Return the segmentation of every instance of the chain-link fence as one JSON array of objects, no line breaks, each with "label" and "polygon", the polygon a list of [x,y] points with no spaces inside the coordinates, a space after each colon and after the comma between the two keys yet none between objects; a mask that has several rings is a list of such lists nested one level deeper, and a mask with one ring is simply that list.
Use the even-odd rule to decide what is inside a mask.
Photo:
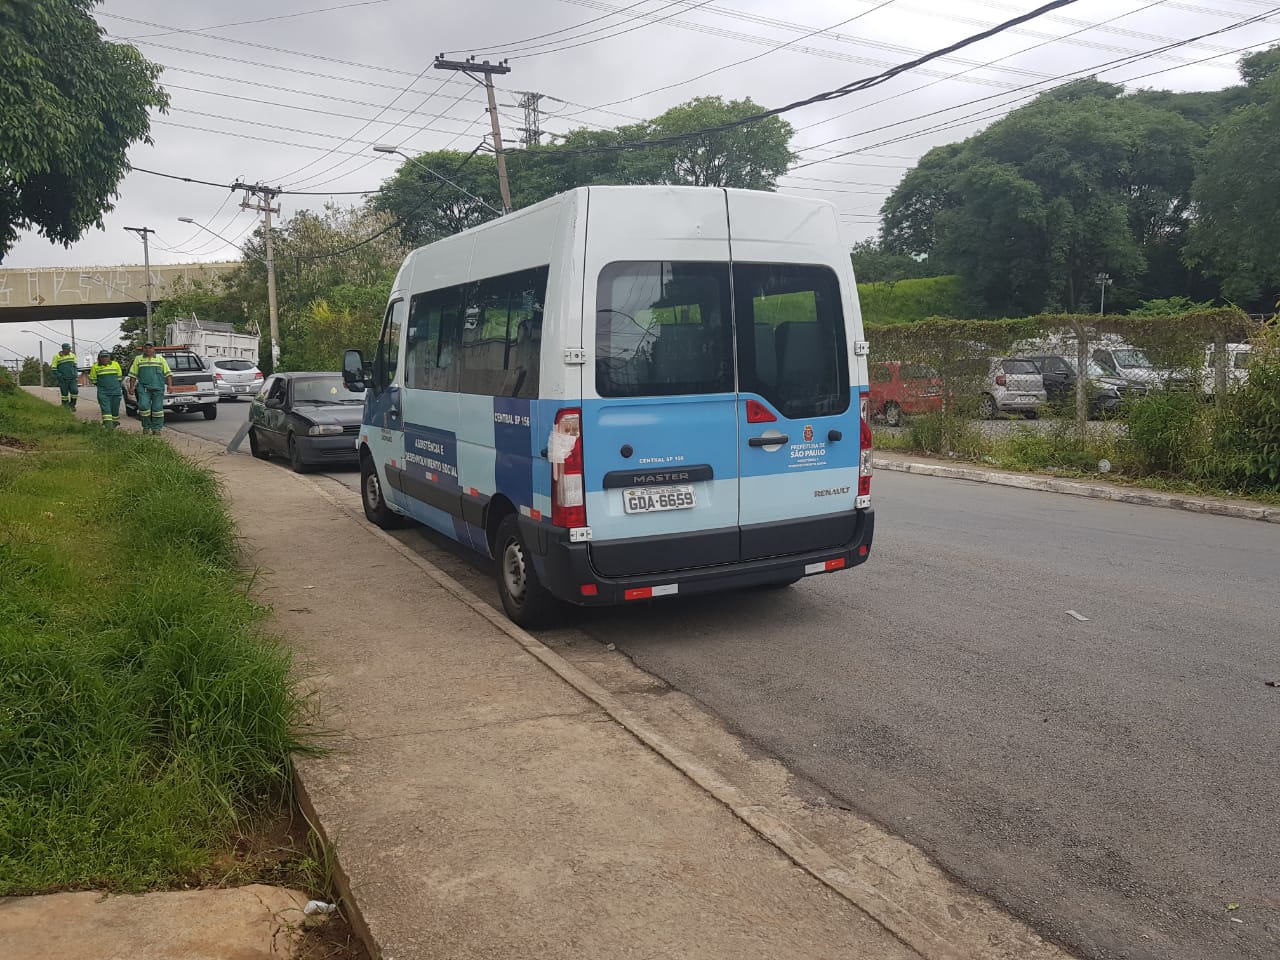
[{"label": "chain-link fence", "polygon": [[867,330],[871,346],[869,410],[883,447],[911,449],[930,454],[1000,462],[1013,467],[1154,474],[1193,479],[1222,475],[1221,464],[1237,453],[1223,445],[1239,441],[1237,396],[1248,387],[1259,343],[1267,339],[1269,327],[1236,310],[1219,310],[1164,317],[1049,315],[1015,320],[973,321],[939,319]]}]

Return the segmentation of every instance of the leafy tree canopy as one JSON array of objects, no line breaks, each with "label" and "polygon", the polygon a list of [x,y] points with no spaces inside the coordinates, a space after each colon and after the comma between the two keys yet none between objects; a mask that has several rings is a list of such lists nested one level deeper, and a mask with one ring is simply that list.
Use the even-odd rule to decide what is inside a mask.
[{"label": "leafy tree canopy", "polygon": [[13,246],[19,232],[33,228],[53,242],[71,245],[91,226],[101,226],[103,215],[112,209],[119,182],[129,169],[126,153],[131,143],[150,142],[148,109],[167,107],[168,97],[156,82],[160,70],[131,46],[107,42],[89,12],[98,0],[7,0],[0,8],[0,149],[0,256]]}]

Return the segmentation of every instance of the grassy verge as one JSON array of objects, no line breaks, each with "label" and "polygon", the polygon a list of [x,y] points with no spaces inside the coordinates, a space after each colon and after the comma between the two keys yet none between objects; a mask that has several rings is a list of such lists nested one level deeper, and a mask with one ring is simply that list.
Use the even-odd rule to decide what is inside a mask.
[{"label": "grassy verge", "polygon": [[259,631],[265,611],[251,600],[236,565],[235,532],[213,477],[153,439],[74,422],[62,411],[21,391],[0,393],[0,567],[0,895],[92,887],[139,890],[206,878],[237,832],[277,809],[287,790],[303,705],[290,680],[288,654]]},{"label": "grassy verge", "polygon": [[[979,463],[1011,471],[1043,474],[1072,479],[1094,480],[1188,495],[1244,499],[1269,504],[1280,504],[1280,493],[1263,489],[1238,490],[1204,479],[1192,479],[1152,471],[1123,434],[1092,423],[1088,437],[1082,444],[1073,421],[1066,420],[1019,427],[1002,436],[991,436],[966,418],[926,415],[910,419],[905,429],[899,431],[873,427],[873,444],[878,451],[908,453]],[[1104,474],[1098,465],[1105,460],[1111,468]]]}]

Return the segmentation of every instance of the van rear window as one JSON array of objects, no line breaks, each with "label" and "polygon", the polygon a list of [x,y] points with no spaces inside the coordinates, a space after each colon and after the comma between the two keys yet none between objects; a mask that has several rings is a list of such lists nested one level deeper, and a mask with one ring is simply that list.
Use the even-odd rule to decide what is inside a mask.
[{"label": "van rear window", "polygon": [[732,269],[738,331],[740,382],[744,391],[754,391],[776,406],[783,417],[794,418],[834,415],[846,411],[851,403],[847,347],[838,278],[831,269],[821,266],[736,263]]},{"label": "van rear window", "polygon": [[633,261],[612,263],[602,270],[597,287],[596,320],[596,385],[600,397],[661,396],[733,392],[734,376],[728,265],[721,263]]}]

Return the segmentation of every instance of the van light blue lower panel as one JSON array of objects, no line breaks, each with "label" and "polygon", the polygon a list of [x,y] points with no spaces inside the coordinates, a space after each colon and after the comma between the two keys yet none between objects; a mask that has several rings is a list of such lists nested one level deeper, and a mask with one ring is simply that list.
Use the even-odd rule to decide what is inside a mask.
[{"label": "van light blue lower panel", "polygon": [[813,469],[799,470],[792,473],[745,477],[741,481],[742,504],[751,506],[751,523],[768,523],[800,517],[829,514],[840,511],[852,511],[855,507],[858,478],[857,466],[853,465],[836,469]]}]

